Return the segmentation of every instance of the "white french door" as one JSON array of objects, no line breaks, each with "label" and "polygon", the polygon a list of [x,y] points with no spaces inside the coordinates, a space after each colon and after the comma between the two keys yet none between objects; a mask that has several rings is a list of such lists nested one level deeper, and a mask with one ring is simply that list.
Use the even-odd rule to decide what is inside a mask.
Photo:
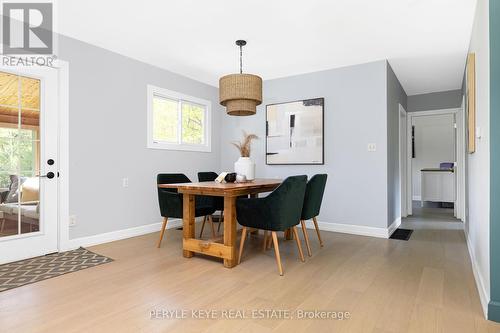
[{"label": "white french door", "polygon": [[37,66],[26,66],[14,67],[0,66],[0,264],[55,252],[58,250],[58,104],[58,74],[56,69]]}]

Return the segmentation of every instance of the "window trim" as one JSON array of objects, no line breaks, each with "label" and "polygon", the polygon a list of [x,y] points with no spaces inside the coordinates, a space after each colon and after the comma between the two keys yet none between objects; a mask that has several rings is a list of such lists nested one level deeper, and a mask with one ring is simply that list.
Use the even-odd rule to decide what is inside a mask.
[{"label": "window trim", "polygon": [[[184,151],[211,152],[211,132],[212,128],[211,117],[211,101],[166,89],[151,85],[147,85],[147,148],[154,149],[158,149]],[[203,129],[204,131],[204,144],[173,143],[155,141],[153,137],[153,99],[155,95],[170,99],[187,102],[200,105],[205,107],[205,125]],[[182,116],[179,120],[179,129],[182,125]],[[181,137],[181,131],[177,134]]]}]

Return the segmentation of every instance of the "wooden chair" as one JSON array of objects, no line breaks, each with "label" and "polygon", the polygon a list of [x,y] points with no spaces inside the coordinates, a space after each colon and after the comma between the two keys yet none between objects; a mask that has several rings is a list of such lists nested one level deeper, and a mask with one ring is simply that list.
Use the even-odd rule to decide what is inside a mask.
[{"label": "wooden chair", "polygon": [[278,231],[283,231],[292,228],[299,252],[300,261],[304,262],[304,258],[296,227],[300,223],[302,205],[304,198],[307,180],[307,176],[292,176],[284,180],[282,184],[266,197],[260,198],[241,198],[236,200],[237,216],[237,220],[243,227],[239,252],[238,263],[241,263],[242,254],[248,228],[255,229],[260,229],[271,232],[279,274],[283,276],[283,271],[279,249],[277,234]]},{"label": "wooden chair", "polygon": [[[220,211],[219,219],[218,224],[217,233],[220,232],[220,228],[223,221],[224,202],[224,198],[222,197],[207,196],[207,201],[211,202],[216,211]],[[214,172],[198,172],[198,178],[199,182],[214,181],[218,176],[218,174]],[[202,226],[200,234],[200,238],[202,235],[205,223],[204,219]]]},{"label": "wooden chair", "polygon": [[308,253],[309,257],[312,255],[307,230],[305,225],[305,221],[311,219],[313,220],[316,231],[320,245],[320,247],[323,247],[323,243],[320,234],[316,217],[319,215],[323,197],[327,179],[327,174],[316,174],[308,181],[305,193],[301,216],[301,224]]},{"label": "wooden chair", "polygon": [[[168,218],[183,218],[183,195],[178,193],[177,194],[177,189],[172,189],[158,188],[158,197],[161,215],[163,218],[163,222],[157,246],[159,249],[167,224]],[[195,199],[195,217],[204,216],[204,223],[208,218],[211,222],[211,216],[215,211],[211,203],[206,201],[206,198],[197,196]],[[180,183],[184,183],[191,182],[186,175],[178,173],[171,173],[167,174],[157,174],[157,184]],[[214,230],[213,223],[212,225],[212,231]]]}]

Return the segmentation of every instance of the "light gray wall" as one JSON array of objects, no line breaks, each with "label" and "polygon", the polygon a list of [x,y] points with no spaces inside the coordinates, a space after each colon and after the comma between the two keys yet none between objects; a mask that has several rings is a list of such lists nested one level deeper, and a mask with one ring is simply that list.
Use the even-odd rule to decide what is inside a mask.
[{"label": "light gray wall", "polygon": [[387,63],[387,167],[387,175],[388,215],[387,226],[390,226],[397,218],[401,217],[401,192],[399,150],[400,152],[399,141],[399,119],[400,115],[399,108],[400,103],[406,110],[408,97],[399,81],[389,63]]},{"label": "light gray wall", "polygon": [[[310,176],[317,173],[327,173],[329,177],[319,221],[387,228],[387,134],[386,85],[386,60],[366,64],[266,81],[263,88],[264,100],[256,115],[247,117],[236,117],[224,115],[222,119],[221,144],[221,153],[222,169],[226,171],[234,170],[233,164],[238,157],[238,152],[228,142],[240,139],[242,130],[256,134],[261,138],[254,143],[251,157],[256,163],[256,173],[258,177],[275,177],[282,178],[296,174],[306,174]],[[325,97],[325,165],[311,166],[270,166],[265,164],[265,104]],[[367,152],[367,143],[377,143],[377,152]]]},{"label": "light gray wall", "polygon": [[423,94],[408,96],[407,107],[408,105],[407,111],[410,112],[423,111],[444,109],[449,108],[457,108],[461,106],[462,102],[462,98],[463,94],[461,88],[456,90],[446,91]]},{"label": "light gray wall", "polygon": [[[85,43],[62,36],[60,40],[60,58],[69,61],[70,83],[69,145],[70,149],[70,214],[77,215],[77,226],[70,228],[70,239],[160,222],[155,183],[158,172],[184,172],[194,181],[198,170],[210,170],[219,171],[220,161],[220,143],[218,135],[222,111],[218,103],[218,92],[216,88]],[[147,83],[212,101],[212,153],[155,150],[146,148],[146,120],[147,116],[146,89]],[[129,188],[122,188],[122,177],[129,177]]]},{"label": "light gray wall", "polygon": [[[60,58],[69,61],[70,71],[70,214],[77,216],[77,225],[69,230],[71,239],[155,223],[161,220],[156,199],[155,176],[158,172],[184,172],[195,181],[197,170],[231,171],[239,153],[228,142],[240,138],[242,129],[257,134],[262,138],[255,143],[252,158],[257,162],[257,177],[283,177],[294,174],[313,174],[324,172],[330,174],[320,221],[385,228],[393,219],[396,196],[394,181],[388,186],[388,178],[395,175],[388,167],[388,148],[394,150],[394,123],[393,118],[388,116],[388,101],[394,84],[398,91],[400,84],[388,81],[387,61],[382,61],[279,79],[264,81],[264,102],[258,109],[257,115],[249,117],[228,117],[219,105],[217,88],[82,42],[62,36],[60,40]],[[325,166],[265,166],[265,104],[315,97],[325,97]],[[212,153],[153,150],[146,148],[146,84],[154,85],[211,100],[213,113]],[[367,152],[367,143],[377,143],[377,152]],[[129,177],[129,188],[122,188],[123,177]],[[401,100],[401,92],[396,92],[396,100]]]}]

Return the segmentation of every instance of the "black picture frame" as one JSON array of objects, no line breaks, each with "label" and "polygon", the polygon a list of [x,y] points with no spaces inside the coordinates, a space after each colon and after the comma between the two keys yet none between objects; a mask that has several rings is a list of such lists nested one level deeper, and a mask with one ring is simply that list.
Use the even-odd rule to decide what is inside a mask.
[{"label": "black picture frame", "polygon": [[[308,99],[296,100],[284,102],[267,104],[266,106],[265,135],[266,138],[265,143],[265,161],[266,165],[325,165],[325,101],[325,97],[317,97]],[[321,161],[308,163],[303,162],[297,163],[269,163],[268,156],[273,154],[268,152],[268,135],[269,131],[268,118],[269,106],[282,105],[292,103],[296,103],[298,102],[303,102],[304,104],[311,103],[319,103],[315,105],[321,105],[321,132],[322,141],[321,154]],[[295,117],[292,115],[290,119],[290,123],[295,123]]]}]

